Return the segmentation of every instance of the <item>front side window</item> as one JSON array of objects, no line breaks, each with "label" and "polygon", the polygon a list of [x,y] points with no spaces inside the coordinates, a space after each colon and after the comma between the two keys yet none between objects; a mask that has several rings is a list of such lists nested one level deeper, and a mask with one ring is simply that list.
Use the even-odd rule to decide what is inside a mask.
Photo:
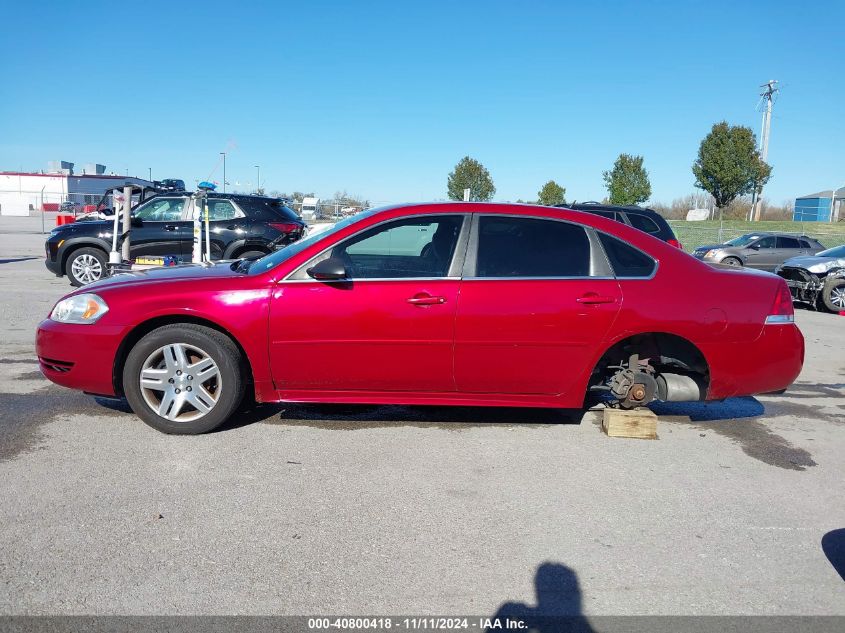
[{"label": "front side window", "polygon": [[350,279],[386,278],[446,277],[455,252],[463,219],[461,215],[444,216],[430,216],[402,219],[371,228],[347,240],[331,249],[330,256],[344,262]]},{"label": "front side window", "polygon": [[479,221],[478,250],[475,276],[481,278],[534,277],[589,277],[590,263],[590,243],[585,229],[578,225],[560,221],[521,217],[499,216],[480,216]]},{"label": "front side window", "polygon": [[182,214],[185,203],[185,198],[157,198],[137,208],[134,212],[134,216],[138,219],[149,222],[160,221],[178,221],[182,219]]},{"label": "front side window", "polygon": [[653,274],[657,263],[649,256],[619,239],[604,233],[598,233],[599,237],[614,273],[617,278],[636,277],[648,277]]},{"label": "front side window", "polygon": [[760,249],[768,249],[777,247],[777,238],[773,236],[769,236],[761,239],[755,243],[750,246]]}]

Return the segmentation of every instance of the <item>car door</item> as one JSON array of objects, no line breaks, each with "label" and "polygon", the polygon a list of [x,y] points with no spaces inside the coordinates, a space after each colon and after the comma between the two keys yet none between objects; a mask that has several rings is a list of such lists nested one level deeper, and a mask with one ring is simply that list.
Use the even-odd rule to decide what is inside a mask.
[{"label": "car door", "polygon": [[130,255],[133,260],[139,257],[157,257],[170,256],[183,257],[185,253],[185,243],[191,239],[191,222],[186,219],[186,197],[156,197],[138,206],[133,212],[130,239]]},{"label": "car door", "polygon": [[798,238],[783,236],[777,236],[777,260],[769,270],[773,270],[789,258],[809,253],[808,249],[802,245]]},{"label": "car door", "polygon": [[765,236],[748,245],[743,253],[746,259],[745,265],[751,268],[763,270],[774,269],[778,262],[777,239],[775,236]]},{"label": "car door", "polygon": [[229,199],[218,199],[209,197],[207,202],[209,214],[209,232],[211,240],[211,260],[222,259],[229,244],[236,240],[245,240],[249,233],[249,226],[244,212],[240,209]]},{"label": "car door", "polygon": [[604,339],[620,308],[622,296],[594,234],[580,225],[554,219],[490,214],[475,216],[455,323],[455,383],[459,392],[507,394],[560,394],[571,388]]},{"label": "car door", "polygon": [[[460,282],[459,275],[468,228],[463,214],[415,216],[388,221],[364,230],[325,250],[277,285],[272,298],[270,320],[270,361],[277,390],[450,392],[455,390],[452,369],[453,326]],[[320,261],[330,257],[343,261],[347,274],[346,280],[330,282],[313,280],[306,271]]]}]

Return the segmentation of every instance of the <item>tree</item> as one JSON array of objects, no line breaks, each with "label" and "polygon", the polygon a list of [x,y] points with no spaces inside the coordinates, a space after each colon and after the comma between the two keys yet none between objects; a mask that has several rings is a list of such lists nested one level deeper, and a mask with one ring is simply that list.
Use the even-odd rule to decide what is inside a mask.
[{"label": "tree", "polygon": [[643,167],[643,157],[626,154],[620,154],[611,170],[603,172],[603,176],[609,195],[609,202],[613,204],[626,205],[638,204],[647,201],[651,195],[651,187],[647,171]]},{"label": "tree", "polygon": [[460,160],[448,177],[447,186],[447,194],[450,200],[463,200],[464,189],[470,188],[470,200],[486,202],[491,200],[496,190],[489,172],[482,164],[468,156]]},{"label": "tree", "polygon": [[565,188],[557,184],[554,180],[550,180],[544,185],[538,193],[538,204],[546,206],[552,206],[566,203],[565,202]]},{"label": "tree", "polygon": [[762,160],[756,148],[756,139],[751,128],[740,126],[729,126],[727,122],[723,121],[714,125],[711,131],[701,142],[697,159],[691,168],[696,179],[695,186],[710,193],[720,209],[726,207],[737,197],[751,193],[756,188],[761,188],[770,179],[771,167]]}]

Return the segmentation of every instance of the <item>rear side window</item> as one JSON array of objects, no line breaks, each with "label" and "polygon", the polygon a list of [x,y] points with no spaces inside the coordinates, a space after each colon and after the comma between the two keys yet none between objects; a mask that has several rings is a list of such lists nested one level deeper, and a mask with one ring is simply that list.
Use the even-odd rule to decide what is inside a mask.
[{"label": "rear side window", "polygon": [[801,248],[798,239],[794,238],[786,237],[780,237],[780,235],[777,239],[777,248],[796,249]]},{"label": "rear side window", "polygon": [[656,263],[653,259],[644,253],[624,242],[607,234],[599,232],[598,234],[603,247],[607,255],[616,277],[648,277],[655,271]]},{"label": "rear side window", "polygon": [[633,227],[650,234],[660,234],[660,228],[651,218],[634,213],[629,212],[627,215],[630,222]]},{"label": "rear side window", "polygon": [[475,276],[480,278],[513,277],[585,277],[589,275],[590,255],[589,239],[584,228],[577,225],[559,221],[520,217],[480,216],[479,221],[478,252]]}]

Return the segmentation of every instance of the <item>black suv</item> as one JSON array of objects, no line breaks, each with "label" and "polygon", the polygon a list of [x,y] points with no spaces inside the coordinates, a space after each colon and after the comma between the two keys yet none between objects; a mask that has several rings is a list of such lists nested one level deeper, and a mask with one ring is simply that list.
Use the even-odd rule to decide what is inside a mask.
[{"label": "black suv", "polygon": [[650,234],[678,248],[682,248],[681,244],[677,239],[672,229],[664,218],[654,210],[644,208],[634,205],[615,205],[592,202],[565,204],[556,206],[590,213],[618,221]]},{"label": "black suv", "polygon": [[[301,238],[307,226],[281,199],[249,195],[210,193],[208,197],[212,259],[232,259],[262,256]],[[176,261],[191,262],[193,243],[193,200],[190,192],[172,192],[157,195],[133,208],[130,241],[131,260],[141,257],[157,260],[169,257]],[[67,275],[72,285],[79,286],[97,281],[107,274],[108,255],[112,244],[113,219],[69,223],[53,229],[45,244],[47,268],[58,276]]]}]

